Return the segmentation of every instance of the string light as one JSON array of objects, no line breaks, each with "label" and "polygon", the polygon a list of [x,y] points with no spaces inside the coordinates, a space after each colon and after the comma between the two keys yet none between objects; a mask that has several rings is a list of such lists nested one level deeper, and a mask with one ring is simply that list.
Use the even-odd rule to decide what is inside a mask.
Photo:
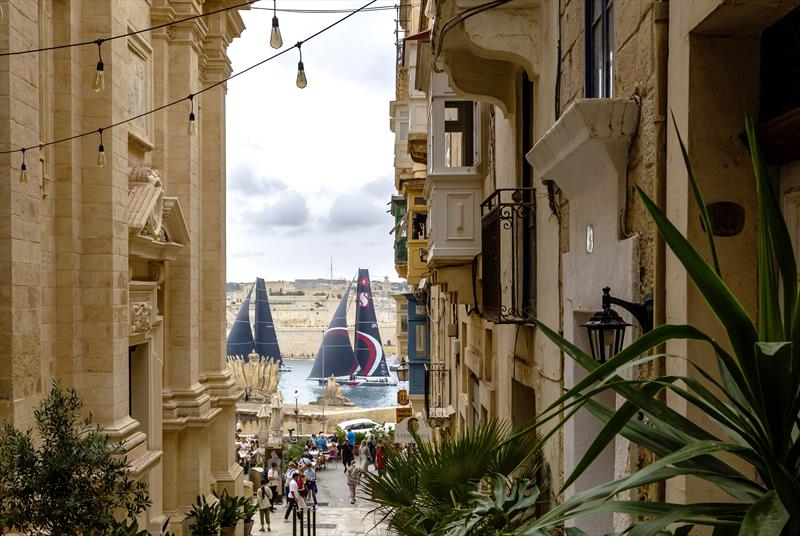
[{"label": "string light", "polygon": [[296,48],[298,49],[299,53],[298,71],[297,73],[296,84],[298,88],[302,89],[307,86],[307,80],[302,59],[302,41],[296,44]]},{"label": "string light", "polygon": [[[358,13],[368,11],[368,7],[378,0],[370,0],[360,8],[354,10],[310,35],[292,47],[284,49],[250,66],[227,77],[208,85],[197,92],[161,105],[151,109],[104,126],[101,130],[108,130],[131,122],[169,108],[189,99],[191,104],[189,129],[190,135],[196,134],[197,130],[196,121],[193,110],[193,97],[197,95],[216,88],[225,84],[229,81],[287,53],[294,48],[300,49],[302,44],[324,33]],[[25,184],[28,180],[25,156],[27,150],[38,147],[40,151],[46,147],[78,139],[98,133],[101,128],[84,132],[42,143],[36,146],[22,147],[15,149],[1,150],[0,155],[22,152],[22,162],[20,168],[20,182]],[[0,53],[0,57],[80,46],[88,44],[95,44],[99,46],[99,42],[109,41],[123,36],[114,37],[81,43],[77,43],[24,51]],[[182,20],[190,20],[216,13],[233,9],[242,5],[248,5],[259,0],[252,0],[238,6],[233,6]],[[301,58],[298,75],[298,86],[302,82],[304,88],[307,83],[302,65],[302,51],[300,51]],[[180,20],[144,30],[133,32],[125,35],[133,35],[180,22]],[[194,130],[190,123],[195,122]],[[302,81],[300,76],[302,72]]]},{"label": "string light", "polygon": [[97,39],[96,42],[98,49],[98,55],[99,59],[96,66],[96,70],[94,79],[92,84],[92,88],[95,92],[99,92],[103,90],[105,86],[104,73],[104,64],[102,59],[101,46],[103,42],[103,39]]},{"label": "string light", "polygon": [[189,120],[187,132],[189,136],[195,136],[198,130],[196,118],[194,112],[193,100],[194,94],[189,94],[188,98],[190,102],[190,107]]},{"label": "string light", "polygon": [[106,157],[104,149],[103,140],[103,128],[99,128],[98,131],[100,138],[100,143],[98,149],[97,166],[101,168],[106,166]]},{"label": "string light", "polygon": [[25,158],[26,152],[26,148],[21,149],[22,155],[22,163],[20,169],[20,175],[19,182],[22,184],[28,184],[28,176],[26,162]]},{"label": "string light", "polygon": [[283,43],[277,15],[276,0],[273,0],[273,9],[272,28],[271,33],[270,44],[273,49],[279,49],[282,47]]}]

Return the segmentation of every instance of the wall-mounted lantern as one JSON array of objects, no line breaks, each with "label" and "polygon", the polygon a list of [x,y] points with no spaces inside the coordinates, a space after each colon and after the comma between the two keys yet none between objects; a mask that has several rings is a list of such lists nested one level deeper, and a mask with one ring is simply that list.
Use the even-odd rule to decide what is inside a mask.
[{"label": "wall-mounted lantern", "polygon": [[405,357],[402,357],[400,363],[396,369],[396,373],[399,381],[404,382],[408,381],[409,373],[409,366]]},{"label": "wall-mounted lantern", "polygon": [[643,303],[633,303],[610,296],[610,287],[603,288],[602,309],[594,314],[590,320],[582,325],[587,329],[591,353],[595,360],[602,363],[619,352],[622,348],[626,329],[630,324],[626,323],[617,312],[612,309],[610,305],[617,305],[630,312],[639,323],[644,334],[653,328],[653,302],[652,295],[648,293]]}]

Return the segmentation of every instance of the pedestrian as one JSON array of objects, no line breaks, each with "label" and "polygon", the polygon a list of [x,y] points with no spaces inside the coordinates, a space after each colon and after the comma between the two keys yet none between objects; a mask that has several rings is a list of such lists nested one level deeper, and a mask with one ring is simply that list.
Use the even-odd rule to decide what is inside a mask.
[{"label": "pedestrian", "polygon": [[316,472],[312,464],[306,467],[304,474],[306,479],[306,483],[310,494],[313,500],[314,505],[317,505],[317,477]]},{"label": "pedestrian", "polygon": [[351,447],[355,447],[356,440],[355,437],[355,433],[352,429],[347,432],[346,438],[349,443]]},{"label": "pedestrian", "polygon": [[284,496],[289,497],[289,486],[293,478],[295,473],[297,473],[297,465],[293,462],[289,462],[287,470],[285,474],[285,481]]},{"label": "pedestrian", "polygon": [[357,465],[354,459],[347,470],[347,482],[351,499],[351,504],[355,504],[356,500],[356,489],[359,483],[361,472]]},{"label": "pedestrian", "polygon": [[293,473],[293,477],[289,484],[287,507],[284,517],[284,521],[288,523],[288,518],[291,512],[295,510],[298,518],[302,521],[303,516],[302,512],[306,507],[305,502],[300,492],[302,488],[301,479],[301,475],[299,471]]},{"label": "pedestrian", "polygon": [[267,532],[271,532],[270,513],[272,510],[273,492],[262,479],[261,485],[257,491],[257,503],[259,510],[261,527],[259,531],[264,532],[265,519],[266,520]]},{"label": "pedestrian", "polygon": [[342,460],[344,467],[344,472],[346,473],[352,461],[354,461],[353,448],[348,441],[344,441],[342,447]]},{"label": "pedestrian", "polygon": [[271,511],[275,512],[274,504],[278,497],[278,492],[281,482],[281,475],[276,462],[273,462],[270,469],[268,470],[267,477],[268,486],[272,493],[270,499],[270,507]]},{"label": "pedestrian", "polygon": [[363,439],[360,445],[359,460],[359,465],[364,471],[368,471],[369,466],[372,461],[370,458],[370,453],[366,439]]},{"label": "pedestrian", "polygon": [[322,432],[321,430],[316,440],[316,442],[318,449],[321,453],[323,453],[328,450],[327,447],[327,442],[324,436],[323,430]]},{"label": "pedestrian", "polygon": [[374,462],[376,458],[376,449],[377,443],[375,437],[371,434],[369,434],[367,441],[371,459]]},{"label": "pedestrian", "polygon": [[385,455],[383,451],[383,445],[382,440],[379,440],[376,446],[375,467],[377,471],[379,476],[383,476],[383,471],[385,467]]}]

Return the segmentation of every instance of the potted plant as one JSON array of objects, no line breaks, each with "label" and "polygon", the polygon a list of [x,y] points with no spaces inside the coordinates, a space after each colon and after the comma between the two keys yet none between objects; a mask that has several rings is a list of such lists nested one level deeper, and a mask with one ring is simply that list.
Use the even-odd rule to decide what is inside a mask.
[{"label": "potted plant", "polygon": [[235,496],[230,496],[226,490],[223,490],[222,496],[218,496],[220,533],[220,536],[234,536],[236,524],[242,517],[242,512],[244,504],[248,502],[246,498]]},{"label": "potted plant", "polygon": [[244,522],[244,535],[248,536],[251,534],[254,523],[254,517],[258,511],[258,507],[257,503],[251,500],[249,501],[245,499],[243,503],[241,514],[241,518]]},{"label": "potted plant", "polygon": [[220,525],[220,506],[219,502],[212,505],[207,502],[204,496],[198,495],[195,503],[190,511],[187,515],[187,519],[192,520],[190,527],[193,536],[217,536]]}]

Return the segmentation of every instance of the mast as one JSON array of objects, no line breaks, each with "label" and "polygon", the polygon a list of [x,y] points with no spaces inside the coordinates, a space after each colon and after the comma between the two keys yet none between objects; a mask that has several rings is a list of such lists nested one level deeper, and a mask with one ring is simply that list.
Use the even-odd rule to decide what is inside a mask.
[{"label": "mast", "polygon": [[257,278],[256,283],[255,337],[255,350],[262,358],[269,358],[280,364],[282,361],[281,354],[269,305],[264,278]]},{"label": "mast", "polygon": [[375,311],[368,269],[359,269],[356,299],[356,312],[355,356],[360,368],[359,376],[378,377],[386,377],[390,376],[383,349]]},{"label": "mast", "polygon": [[241,356],[246,363],[248,360],[248,355],[254,350],[255,346],[253,335],[250,323],[249,311],[253,286],[251,287],[247,295],[241,306],[231,330],[227,338],[227,348],[226,352],[229,359],[235,356]]}]

